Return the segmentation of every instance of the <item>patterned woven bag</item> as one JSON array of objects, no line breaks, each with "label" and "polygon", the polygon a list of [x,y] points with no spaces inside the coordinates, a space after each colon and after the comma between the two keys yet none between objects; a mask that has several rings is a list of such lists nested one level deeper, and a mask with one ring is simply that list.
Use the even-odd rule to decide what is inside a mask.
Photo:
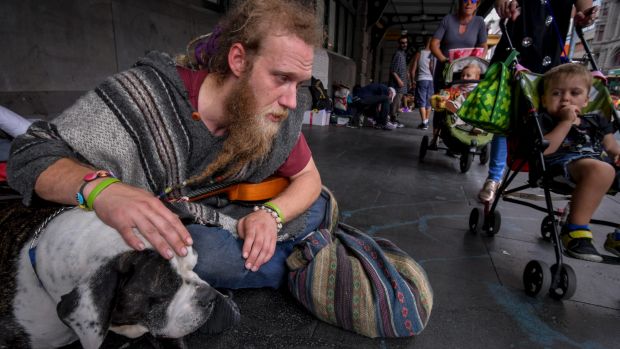
[{"label": "patterned woven bag", "polygon": [[301,302],[307,309],[321,320],[368,337],[409,337],[419,334],[427,324],[433,304],[433,293],[426,274],[422,267],[403,251],[387,240],[379,238],[373,238],[352,227],[340,223],[332,236],[328,229],[321,229],[313,233],[297,246],[287,261],[289,268],[289,288],[295,298]]},{"label": "patterned woven bag", "polygon": [[505,135],[510,131],[513,110],[512,105],[512,90],[513,80],[510,66],[518,54],[514,49],[507,59],[503,62],[497,62],[492,64],[486,72],[484,78],[470,94],[462,105],[457,111],[457,115],[464,121],[472,126],[480,128],[491,133]]}]

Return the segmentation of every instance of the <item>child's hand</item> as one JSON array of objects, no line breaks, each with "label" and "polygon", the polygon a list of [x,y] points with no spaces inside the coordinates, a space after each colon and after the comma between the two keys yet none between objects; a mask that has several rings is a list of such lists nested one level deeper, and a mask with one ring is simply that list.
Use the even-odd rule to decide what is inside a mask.
[{"label": "child's hand", "polygon": [[559,111],[558,112],[558,116],[561,121],[568,121],[572,124],[576,124],[578,119],[578,116],[580,112],[580,108],[575,105],[568,105],[561,107]]}]

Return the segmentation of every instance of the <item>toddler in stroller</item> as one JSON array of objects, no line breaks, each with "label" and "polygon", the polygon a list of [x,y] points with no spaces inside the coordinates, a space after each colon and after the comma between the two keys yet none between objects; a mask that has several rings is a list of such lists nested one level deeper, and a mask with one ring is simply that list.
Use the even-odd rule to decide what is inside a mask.
[{"label": "toddler in stroller", "polygon": [[[613,125],[603,116],[598,113],[581,114],[581,109],[587,107],[589,100],[589,94],[592,84],[592,74],[581,64],[563,64],[548,71],[543,77],[544,92],[542,96],[541,129],[549,145],[543,153],[546,168],[555,179],[559,177],[559,181],[565,180],[574,187],[567,222],[563,225],[560,237],[567,254],[573,257],[598,262],[604,260],[592,243],[592,233],[589,226],[592,216],[607,192],[611,189],[618,190],[617,168],[620,164],[620,146],[613,135],[614,131]],[[620,234],[612,233],[607,236],[605,249],[620,257]],[[601,156],[604,150],[611,162],[605,161]]]},{"label": "toddler in stroller", "polygon": [[[455,114],[470,93],[476,86],[482,75],[488,66],[488,62],[476,57],[465,57],[455,60],[447,69],[446,82],[450,87],[433,96],[431,101],[435,111],[433,123],[433,138],[429,145],[427,136],[423,136],[419,160],[423,160],[427,150],[437,150],[441,148],[437,145],[438,137],[443,140],[449,154],[461,154],[460,165],[461,172],[467,172],[475,155],[480,155],[480,164],[485,164],[488,159],[488,144],[492,138],[492,134],[467,124]],[[458,79],[453,81],[458,74]]]},{"label": "toddler in stroller", "polygon": [[[515,116],[523,116],[513,121],[513,131],[509,137],[508,166],[497,195],[492,202],[485,204],[484,211],[476,207],[472,209],[469,219],[469,228],[472,233],[485,232],[490,236],[497,234],[501,226],[501,214],[496,208],[500,200],[533,208],[547,214],[541,223],[541,235],[544,240],[553,241],[556,263],[549,268],[543,260],[530,260],[523,271],[523,281],[526,293],[531,296],[548,293],[553,299],[570,299],[576,290],[576,278],[574,270],[563,261],[563,254],[590,261],[619,264],[619,258],[601,254],[594,248],[590,223],[616,228],[615,232],[607,235],[604,249],[620,257],[620,244],[619,223],[604,221],[592,217],[605,194],[615,194],[619,188],[618,162],[620,147],[612,134],[620,125],[620,119],[612,108],[609,93],[602,79],[594,78],[586,68],[577,64],[569,64],[553,68],[543,77],[515,65]],[[563,195],[555,198],[562,200],[570,199],[568,210],[554,210],[552,192]],[[540,187],[544,193],[545,206],[541,207],[530,202],[540,199],[540,195],[523,191]],[[521,171],[529,173],[526,184],[508,189]],[[559,226],[556,216],[562,216]],[[600,158],[604,153],[609,159]],[[572,197],[563,196],[572,193]]]}]

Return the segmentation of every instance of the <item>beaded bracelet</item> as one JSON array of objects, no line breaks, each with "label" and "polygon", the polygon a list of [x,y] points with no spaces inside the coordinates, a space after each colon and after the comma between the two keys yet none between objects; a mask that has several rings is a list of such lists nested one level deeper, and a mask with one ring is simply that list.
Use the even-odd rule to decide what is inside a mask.
[{"label": "beaded bracelet", "polygon": [[274,202],[272,202],[270,201],[265,203],[262,205],[271,209],[276,212],[282,223],[285,223],[285,218],[280,209]]},{"label": "beaded bracelet", "polygon": [[275,220],[277,224],[277,233],[279,233],[283,226],[282,221],[277,212],[270,208],[264,205],[260,205],[262,206],[254,206],[254,211],[263,210],[269,213]]}]

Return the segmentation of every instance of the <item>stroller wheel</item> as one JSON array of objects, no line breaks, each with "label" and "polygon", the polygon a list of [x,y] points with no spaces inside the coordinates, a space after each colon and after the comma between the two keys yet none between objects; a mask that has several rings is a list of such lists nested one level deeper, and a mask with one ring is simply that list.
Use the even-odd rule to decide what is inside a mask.
[{"label": "stroller wheel", "polygon": [[548,242],[552,240],[552,235],[554,232],[553,228],[554,222],[554,217],[552,216],[545,216],[541,224],[541,235],[544,240]]},{"label": "stroller wheel", "polygon": [[488,161],[489,159],[489,145],[487,144],[481,148],[479,157],[479,161],[481,165],[485,165]]},{"label": "stroller wheel", "polygon": [[461,173],[466,173],[469,169],[471,165],[473,159],[473,155],[470,151],[466,151],[461,154],[460,161],[460,167]]},{"label": "stroller wheel", "polygon": [[429,139],[427,135],[423,136],[419,151],[419,162],[423,162],[423,160],[427,152],[429,143]]},{"label": "stroller wheel", "polygon": [[[553,286],[549,289],[549,293],[552,298],[556,300],[568,299],[572,297],[576,290],[576,275],[572,267],[566,264],[562,264],[562,268],[557,276],[560,279],[554,280],[551,284],[556,286]],[[552,276],[555,278],[555,273],[559,265],[555,264],[550,267]]]},{"label": "stroller wheel", "polygon": [[485,220],[485,225],[486,231],[488,236],[493,236],[499,232],[501,225],[501,215],[499,211],[495,210],[491,213],[486,215]]},{"label": "stroller wheel", "polygon": [[535,297],[542,291],[547,292],[550,290],[552,277],[551,271],[545,262],[537,260],[531,260],[526,266],[523,273],[523,283],[525,292],[528,296]]},{"label": "stroller wheel", "polygon": [[476,234],[482,231],[481,230],[484,220],[484,214],[482,210],[476,207],[475,206],[470,213],[469,220],[469,229],[470,233],[475,234]]}]

